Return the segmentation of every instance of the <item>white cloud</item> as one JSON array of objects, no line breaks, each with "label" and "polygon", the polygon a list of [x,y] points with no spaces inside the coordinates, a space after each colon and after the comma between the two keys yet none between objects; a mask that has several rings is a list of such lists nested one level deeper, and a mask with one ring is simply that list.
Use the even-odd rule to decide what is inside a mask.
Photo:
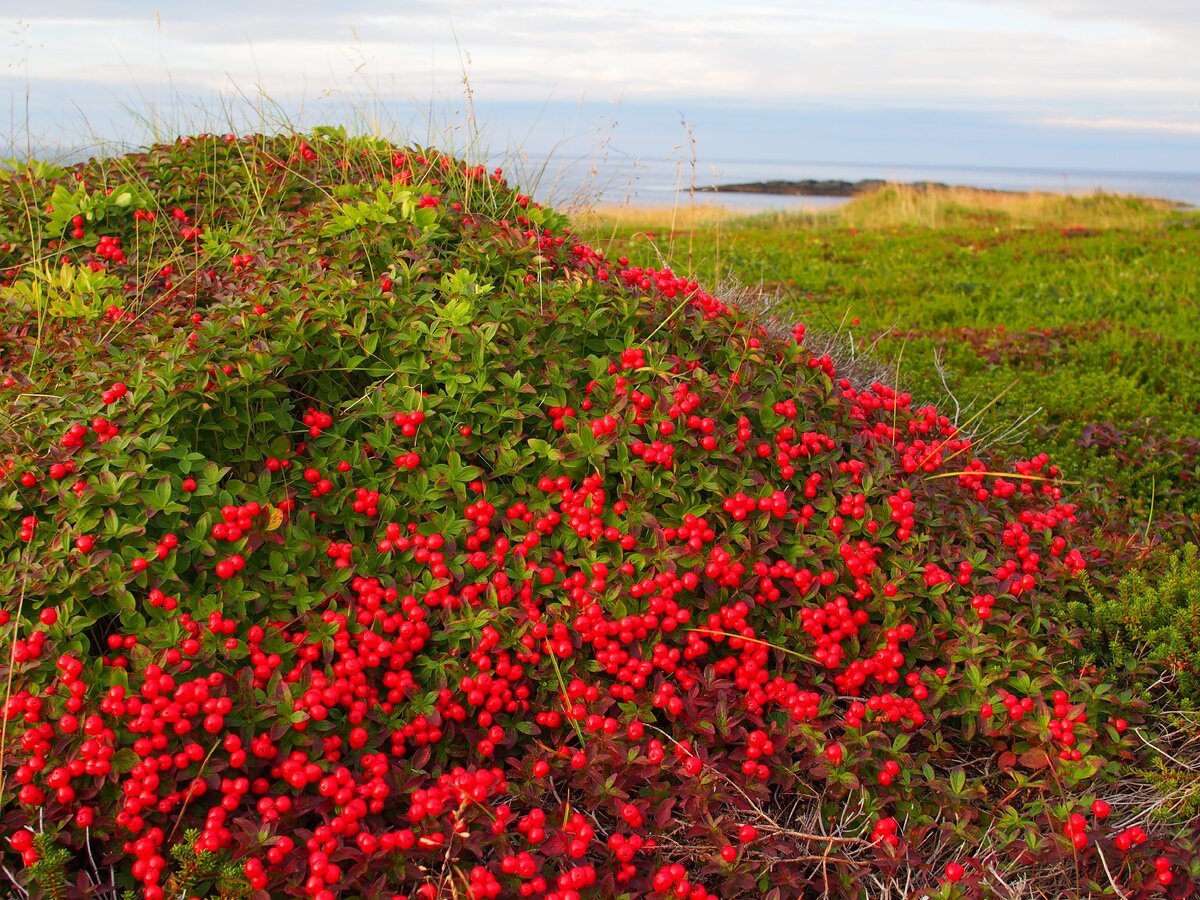
[{"label": "white cloud", "polygon": [[[861,108],[990,110],[1048,119],[1181,121],[1200,120],[1200,57],[1190,39],[1200,21],[1196,0],[929,0],[842,2],[752,0],[734,9],[721,0],[665,0],[636,7],[598,0],[582,5],[549,0],[374,0],[347,0],[336,5],[309,3],[163,0],[157,16],[134,0],[112,0],[104,6],[111,18],[97,17],[93,2],[58,0],[46,16],[24,14],[22,27],[10,22],[9,79],[28,77],[35,97],[49,85],[69,94],[73,85],[96,85],[135,104],[178,95],[264,92],[290,104],[339,92],[422,104],[434,97],[462,98],[464,72],[479,97],[494,100],[633,100],[761,105],[818,104]],[[0,0],[0,19],[16,4]]]},{"label": "white cloud", "polygon": [[1200,135],[1200,121],[1185,122],[1181,121],[1135,119],[1112,117],[1108,118],[1049,117],[1039,120],[1040,124],[1063,128],[1105,131],[1147,133],[1159,133],[1185,135]]},{"label": "white cloud", "polygon": [[997,4],[1025,9],[1047,18],[1077,22],[1105,22],[1118,23],[1141,30],[1179,35],[1180,30],[1195,32],[1200,26],[1200,13],[1194,0],[1141,0],[1132,3],[1127,0],[972,0],[978,3]]}]

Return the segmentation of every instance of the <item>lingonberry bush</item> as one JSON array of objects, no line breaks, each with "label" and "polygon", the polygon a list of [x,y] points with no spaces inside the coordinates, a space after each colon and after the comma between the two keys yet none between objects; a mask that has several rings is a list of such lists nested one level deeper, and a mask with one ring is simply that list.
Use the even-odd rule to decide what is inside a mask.
[{"label": "lingonberry bush", "polygon": [[1102,563],[1049,459],[980,458],[948,419],[885,384],[857,384],[804,346],[805,327],[768,330],[684,277],[606,257],[573,237],[565,218],[510,188],[500,175],[442,154],[321,130],[310,136],[198,137],[66,170],[43,166],[6,173],[1,197],[0,538],[3,874],[17,893],[148,896],[791,897],[814,895],[1191,895],[1197,862],[1187,835],[1155,833],[1120,795],[1121,772],[1138,750],[1129,697],[1068,665],[1057,609],[1083,596],[1079,574]]}]

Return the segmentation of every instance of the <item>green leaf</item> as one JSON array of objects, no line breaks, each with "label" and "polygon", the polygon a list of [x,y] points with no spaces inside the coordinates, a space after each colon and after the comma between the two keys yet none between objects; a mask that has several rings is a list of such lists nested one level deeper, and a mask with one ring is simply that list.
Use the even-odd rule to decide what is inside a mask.
[{"label": "green leaf", "polygon": [[527,441],[527,445],[532,452],[538,456],[555,462],[560,461],[564,458],[564,454],[542,439],[532,438]]},{"label": "green leaf", "polygon": [[961,795],[964,787],[966,778],[964,770],[959,766],[951,772],[949,782],[952,793],[956,795]]},{"label": "green leaf", "polygon": [[141,762],[141,758],[132,748],[123,748],[116,751],[111,758],[111,762],[112,770],[118,774],[127,774],[137,765]]}]

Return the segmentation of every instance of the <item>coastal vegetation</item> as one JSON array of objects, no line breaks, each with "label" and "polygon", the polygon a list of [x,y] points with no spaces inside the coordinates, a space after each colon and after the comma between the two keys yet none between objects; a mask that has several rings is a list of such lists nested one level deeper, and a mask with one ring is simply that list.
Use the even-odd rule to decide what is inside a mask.
[{"label": "coastal vegetation", "polygon": [[489,170],[446,154],[322,128],[308,135],[201,135],[67,168],[30,162],[0,174],[0,681],[0,872],[14,896],[273,897],[998,897],[1190,896],[1198,876],[1197,634],[1196,476],[1200,383],[1181,359],[1196,346],[1197,227],[1184,213],[1125,199],[1061,201],[1080,218],[1030,225],[1013,207],[937,226],[781,217],[571,221]]}]

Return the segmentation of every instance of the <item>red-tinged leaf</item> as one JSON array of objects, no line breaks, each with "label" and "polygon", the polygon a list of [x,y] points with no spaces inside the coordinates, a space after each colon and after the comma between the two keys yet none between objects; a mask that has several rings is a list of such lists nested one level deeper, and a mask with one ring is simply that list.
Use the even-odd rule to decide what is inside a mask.
[{"label": "red-tinged leaf", "polygon": [[654,815],[654,820],[658,828],[663,829],[671,820],[673,811],[677,803],[676,798],[672,797],[664,800],[655,808]]},{"label": "red-tinged leaf", "polygon": [[428,763],[432,755],[432,749],[427,745],[417,749],[411,756],[410,761],[411,766],[416,769],[424,769]]},{"label": "red-tinged leaf", "polygon": [[1033,748],[1026,751],[1020,755],[1019,760],[1022,766],[1032,770],[1039,770],[1050,765],[1050,757],[1044,749],[1040,748]]}]

